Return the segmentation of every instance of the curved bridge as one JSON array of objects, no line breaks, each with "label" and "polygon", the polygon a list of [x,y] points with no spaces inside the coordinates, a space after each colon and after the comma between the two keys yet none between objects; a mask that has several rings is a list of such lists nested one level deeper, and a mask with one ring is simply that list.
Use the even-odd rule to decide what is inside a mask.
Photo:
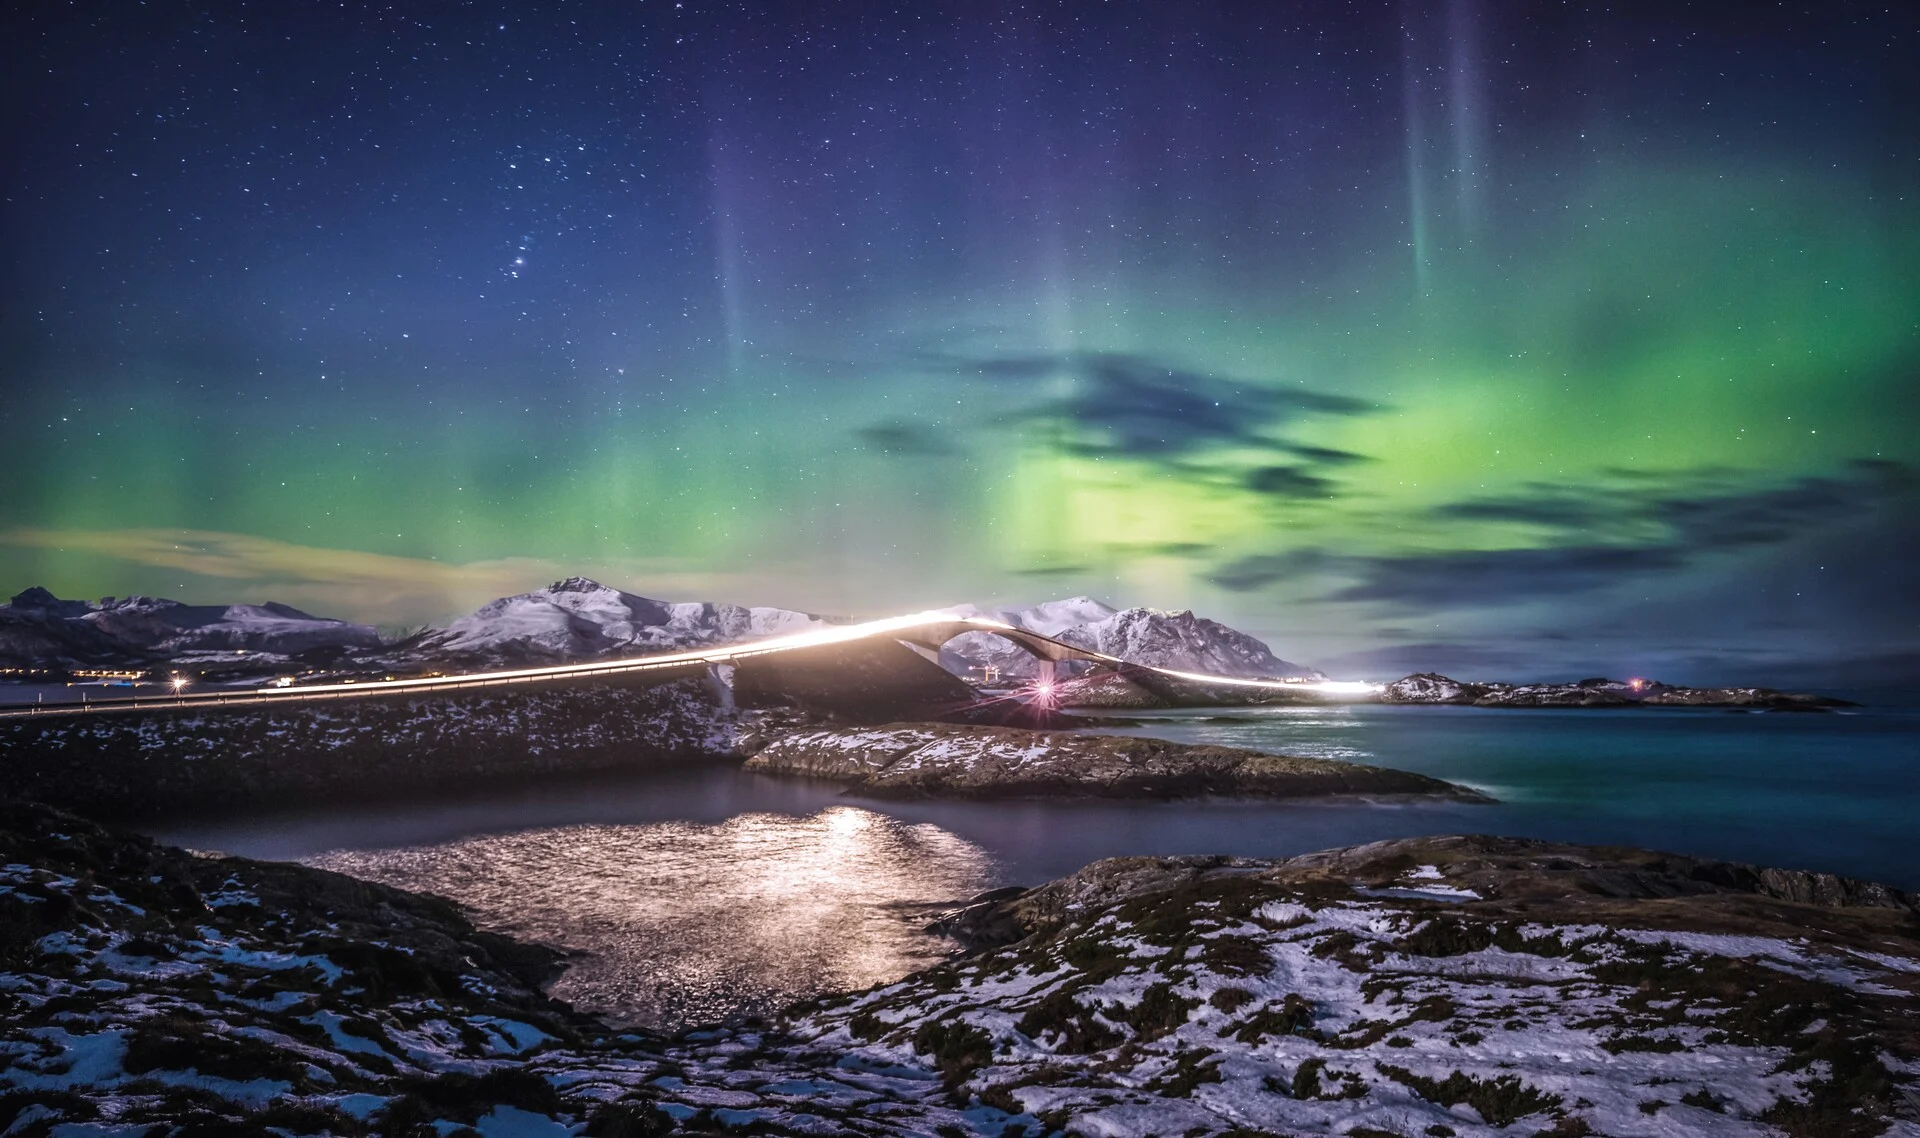
[{"label": "curved bridge", "polygon": [[161,694],[0,707],[0,719],[173,708],[256,707],[392,695],[562,683],[573,680],[635,675],[645,673],[687,674],[756,657],[872,638],[887,638],[934,651],[954,637],[971,632],[991,633],[1009,640],[1042,662],[1039,687],[1050,685],[1055,665],[1065,660],[1087,661],[1106,671],[1124,669],[1209,685],[1276,689],[1334,691],[1371,685],[1314,684],[1189,673],[1136,664],[992,619],[936,613],[921,613],[852,625],[833,627],[759,641],[735,643],[636,658],[392,680]]}]

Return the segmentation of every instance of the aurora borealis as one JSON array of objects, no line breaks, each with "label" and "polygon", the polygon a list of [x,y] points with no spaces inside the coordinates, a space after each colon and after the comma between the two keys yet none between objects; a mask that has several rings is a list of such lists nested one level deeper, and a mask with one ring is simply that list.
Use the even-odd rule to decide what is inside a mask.
[{"label": "aurora borealis", "polygon": [[1074,593],[1217,616],[1336,674],[1382,676],[1424,667],[1495,678],[1647,673],[1676,682],[1847,682],[1920,663],[1920,41],[1911,9],[1493,3],[1315,5],[542,3],[261,6],[161,1],[140,6],[21,6],[0,17],[7,89],[0,588],[285,603],[388,624],[425,623],[574,572],[666,599],[721,599],[867,617],[964,600],[1027,601]]}]

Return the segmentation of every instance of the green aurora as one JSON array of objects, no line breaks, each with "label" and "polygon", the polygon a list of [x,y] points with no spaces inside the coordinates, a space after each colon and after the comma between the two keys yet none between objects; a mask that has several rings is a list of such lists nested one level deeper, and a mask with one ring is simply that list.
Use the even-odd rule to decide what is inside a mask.
[{"label": "green aurora", "polygon": [[[906,141],[884,123],[856,161],[779,134],[797,119],[820,139],[851,132],[860,98],[823,86],[758,120],[743,104],[791,72],[753,69],[751,49],[657,67],[711,78],[702,116],[638,142],[630,173],[666,181],[617,233],[578,220],[626,192],[601,189],[619,166],[557,107],[409,174],[362,152],[352,183],[303,150],[351,149],[320,134],[287,151],[271,217],[236,201],[222,142],[240,112],[208,112],[192,178],[163,170],[142,199],[123,185],[186,143],[158,132],[131,157],[103,140],[162,98],[131,76],[85,118],[73,76],[18,82],[65,130],[24,127],[23,191],[6,205],[11,233],[0,559],[15,590],[41,583],[68,597],[143,592],[199,601],[273,599],[397,626],[445,619],[497,595],[577,572],[667,599],[724,599],[867,617],[966,600],[1024,601],[1074,593],[1211,615],[1263,635],[1284,655],[1357,676],[1429,667],[1502,674],[1658,673],[1675,680],[1858,678],[1874,660],[1910,653],[1920,626],[1915,470],[1920,462],[1920,177],[1912,127],[1884,127],[1909,92],[1878,87],[1878,120],[1829,90],[1846,71],[1838,54],[1800,62],[1766,108],[1745,100],[1756,74],[1725,78],[1735,47],[1698,39],[1680,79],[1696,102],[1659,118],[1660,91],[1613,90],[1630,64],[1586,84],[1609,95],[1602,111],[1533,110],[1525,95],[1577,47],[1538,28],[1531,62],[1495,59],[1521,35],[1488,11],[1476,57],[1436,31],[1335,64],[1381,89],[1327,111],[1325,134],[1224,124],[1185,134],[1139,112],[1083,139],[1064,127],[1101,83],[1057,87],[1049,37],[1026,48],[1032,91],[970,94],[943,111],[931,88],[901,96],[895,116],[935,117],[972,145]],[[545,168],[578,137],[579,189],[548,185],[541,205],[509,205],[499,159]],[[960,178],[953,166],[1007,172],[1022,147],[961,129],[991,111],[1032,127],[1049,157],[1018,173]],[[435,179],[448,190],[360,216],[343,186]],[[1221,94],[1283,89],[1252,52],[1230,52]],[[1913,57],[1908,29],[1874,56],[1884,72]],[[284,91],[263,91],[267,116],[304,114]],[[99,169],[56,168],[54,155],[78,144]],[[479,63],[465,81],[482,107],[495,97]],[[193,230],[176,217],[198,207],[227,218]],[[888,60],[844,81],[865,94]],[[1266,158],[1235,169],[1254,137]],[[1097,75],[1118,57],[1077,55]],[[1277,31],[1281,60],[1305,51]],[[113,178],[95,206],[78,193]]]}]

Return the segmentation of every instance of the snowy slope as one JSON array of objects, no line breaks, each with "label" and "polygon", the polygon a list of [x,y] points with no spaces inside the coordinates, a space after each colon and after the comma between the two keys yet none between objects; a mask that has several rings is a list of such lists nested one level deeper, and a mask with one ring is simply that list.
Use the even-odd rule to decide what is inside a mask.
[{"label": "snowy slope", "polygon": [[638,654],[768,637],[823,626],[826,622],[809,614],[776,608],[707,603],[665,603],[619,590],[584,577],[572,577],[535,591],[495,600],[409,647],[412,655],[574,660],[613,654]]},{"label": "snowy slope", "polygon": [[1264,642],[1223,624],[1197,616],[1189,610],[1168,613],[1139,607],[1117,612],[1101,621],[1061,631],[1059,639],[1132,662],[1175,670],[1227,676],[1280,678],[1318,675],[1312,669],[1276,657]]},{"label": "snowy slope", "polygon": [[[1195,616],[1191,611],[1169,612],[1140,608],[1117,610],[1096,600],[1082,596],[1030,605],[987,609],[965,604],[945,611],[964,616],[985,616],[1135,663],[1176,670],[1239,677],[1317,676],[1312,669],[1276,657],[1263,642],[1218,622]],[[951,640],[942,653],[942,664],[958,674],[980,676],[982,667],[991,667],[1005,678],[1031,677],[1037,669],[1031,656],[1003,639],[984,633],[971,633]]]}]

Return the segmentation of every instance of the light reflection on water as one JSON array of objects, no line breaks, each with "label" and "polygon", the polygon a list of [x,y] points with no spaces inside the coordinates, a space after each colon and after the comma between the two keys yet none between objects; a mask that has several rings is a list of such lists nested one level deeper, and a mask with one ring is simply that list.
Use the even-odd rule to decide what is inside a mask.
[{"label": "light reflection on water", "polygon": [[334,851],[303,859],[310,864],[408,889],[438,893],[469,906],[479,924],[515,936],[585,953],[551,990],[582,1009],[628,1025],[673,1026],[771,1012],[802,996],[887,982],[943,958],[947,945],[921,931],[930,911],[988,888],[993,863],[982,848],[932,824],[911,823],[853,806],[834,806],[803,817],[754,811],[714,824],[683,822],[575,825],[469,837],[433,845]]},{"label": "light reflection on water", "polygon": [[1452,707],[1266,708],[1154,713],[1121,733],[1373,762],[1493,790],[1501,804],[1308,802],[878,802],[847,798],[832,784],[769,779],[722,764],[392,800],[378,805],[323,806],[173,823],[154,835],[173,844],[314,864],[461,900],[484,926],[584,952],[555,991],[580,1006],[631,1022],[674,1026],[769,1010],[814,993],[890,981],[939,958],[945,946],[921,931],[927,910],[1001,883],[1036,884],[1109,855],[1206,853],[1273,857],[1398,836],[1476,832],[1646,847],[1879,879],[1909,890],[1920,886],[1912,819],[1920,814],[1920,711],[1898,705],[1833,716],[1732,715],[1706,711],[1489,711]]}]

